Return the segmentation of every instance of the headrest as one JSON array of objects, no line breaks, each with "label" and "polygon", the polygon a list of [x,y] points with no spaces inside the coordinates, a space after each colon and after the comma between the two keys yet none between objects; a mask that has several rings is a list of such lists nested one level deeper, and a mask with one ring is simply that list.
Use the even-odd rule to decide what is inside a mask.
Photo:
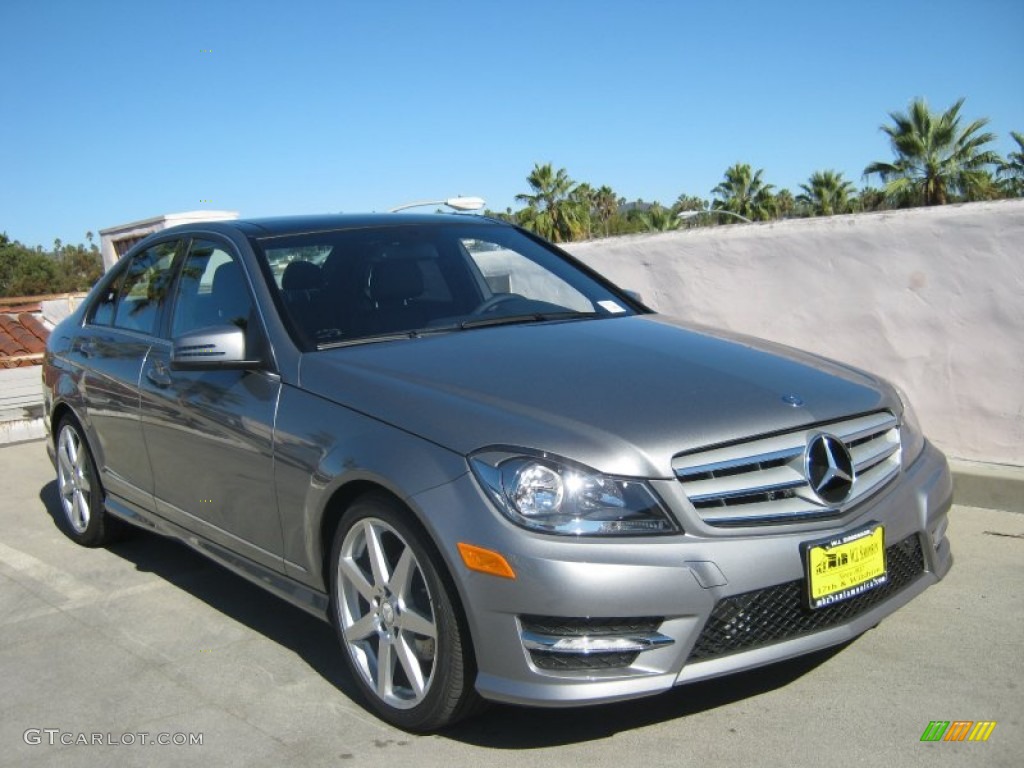
[{"label": "headrest", "polygon": [[214,274],[211,290],[211,299],[218,312],[220,319],[226,323],[234,323],[244,327],[250,311],[251,301],[240,266],[234,261],[229,261],[218,266]]},{"label": "headrest", "polygon": [[282,276],[282,290],[314,290],[322,287],[323,279],[321,268],[317,265],[309,261],[299,260],[288,264]]},{"label": "headrest", "polygon": [[401,259],[397,260],[384,260],[372,263],[367,290],[370,299],[375,302],[384,301],[402,301],[414,298],[422,294],[424,289],[422,273],[417,262],[410,259]]},{"label": "headrest", "polygon": [[244,288],[244,278],[241,270],[238,264],[233,260],[220,264],[215,270],[212,282],[211,289],[211,294],[223,294],[231,292],[237,292],[240,288]]}]

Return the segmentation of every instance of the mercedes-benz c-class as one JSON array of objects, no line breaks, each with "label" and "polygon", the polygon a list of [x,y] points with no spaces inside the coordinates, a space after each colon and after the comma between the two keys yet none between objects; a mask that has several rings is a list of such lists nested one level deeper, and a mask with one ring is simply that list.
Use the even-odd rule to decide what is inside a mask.
[{"label": "mercedes-benz c-class", "polygon": [[663,316],[556,247],[515,226],[478,216],[383,214],[203,223],[162,230],[133,247],[50,337],[44,368],[46,413],[66,532],[76,543],[97,547],[137,525],[179,540],[299,607],[333,623],[353,678],[373,710],[392,724],[418,732],[440,728],[472,713],[487,700],[546,706],[579,705],[638,697],[841,644],[875,625],[946,574],[952,563],[946,529],[952,487],[945,459],[924,437],[904,396],[872,374],[793,349]]}]

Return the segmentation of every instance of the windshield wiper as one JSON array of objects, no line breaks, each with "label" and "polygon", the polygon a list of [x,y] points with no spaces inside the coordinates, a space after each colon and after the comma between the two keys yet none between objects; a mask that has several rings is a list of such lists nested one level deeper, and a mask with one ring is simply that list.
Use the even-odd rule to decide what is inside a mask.
[{"label": "windshield wiper", "polygon": [[603,317],[603,313],[593,312],[582,312],[569,310],[562,312],[541,312],[493,317],[481,317],[433,327],[426,327],[405,331],[373,335],[317,344],[317,351],[345,347],[412,339],[438,334],[485,327],[563,320],[585,319]]},{"label": "windshield wiper", "polygon": [[375,335],[318,344],[317,349],[322,350],[376,343],[379,343],[411,338],[417,335],[413,332],[406,331],[399,333],[392,333]]},{"label": "windshield wiper", "polygon": [[460,325],[447,325],[433,328],[429,327],[397,332],[373,335],[318,344],[317,351],[344,347],[411,339],[442,333],[447,333],[460,330]]},{"label": "windshield wiper", "polygon": [[463,321],[457,326],[464,330],[476,328],[507,325],[570,319],[581,319],[599,317],[601,313],[570,311],[561,312],[541,312],[491,317],[481,317]]}]

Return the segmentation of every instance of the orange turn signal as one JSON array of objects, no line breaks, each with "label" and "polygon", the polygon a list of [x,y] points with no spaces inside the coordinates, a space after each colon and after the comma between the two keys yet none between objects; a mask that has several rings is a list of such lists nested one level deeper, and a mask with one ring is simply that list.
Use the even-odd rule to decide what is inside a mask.
[{"label": "orange turn signal", "polygon": [[503,555],[497,552],[466,543],[460,542],[457,545],[464,563],[470,570],[515,580],[516,574]]}]

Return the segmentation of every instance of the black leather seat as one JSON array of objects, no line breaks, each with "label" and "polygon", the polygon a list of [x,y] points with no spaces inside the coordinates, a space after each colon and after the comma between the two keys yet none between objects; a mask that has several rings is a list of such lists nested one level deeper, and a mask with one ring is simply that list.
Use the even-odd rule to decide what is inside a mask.
[{"label": "black leather seat", "polygon": [[321,269],[318,265],[308,261],[293,261],[287,265],[282,276],[282,289],[286,291],[307,291],[320,290],[323,286],[323,278]]},{"label": "black leather seat", "polygon": [[413,259],[384,259],[370,264],[366,287],[366,295],[369,303],[360,329],[362,333],[376,334],[412,330],[423,326],[426,321],[424,310],[413,301],[424,292],[423,276],[418,262]]},{"label": "black leather seat", "polygon": [[282,295],[291,317],[300,330],[310,341],[315,342],[330,324],[324,305],[325,300],[323,274],[319,265],[306,261],[292,261],[286,268],[282,276]]}]

